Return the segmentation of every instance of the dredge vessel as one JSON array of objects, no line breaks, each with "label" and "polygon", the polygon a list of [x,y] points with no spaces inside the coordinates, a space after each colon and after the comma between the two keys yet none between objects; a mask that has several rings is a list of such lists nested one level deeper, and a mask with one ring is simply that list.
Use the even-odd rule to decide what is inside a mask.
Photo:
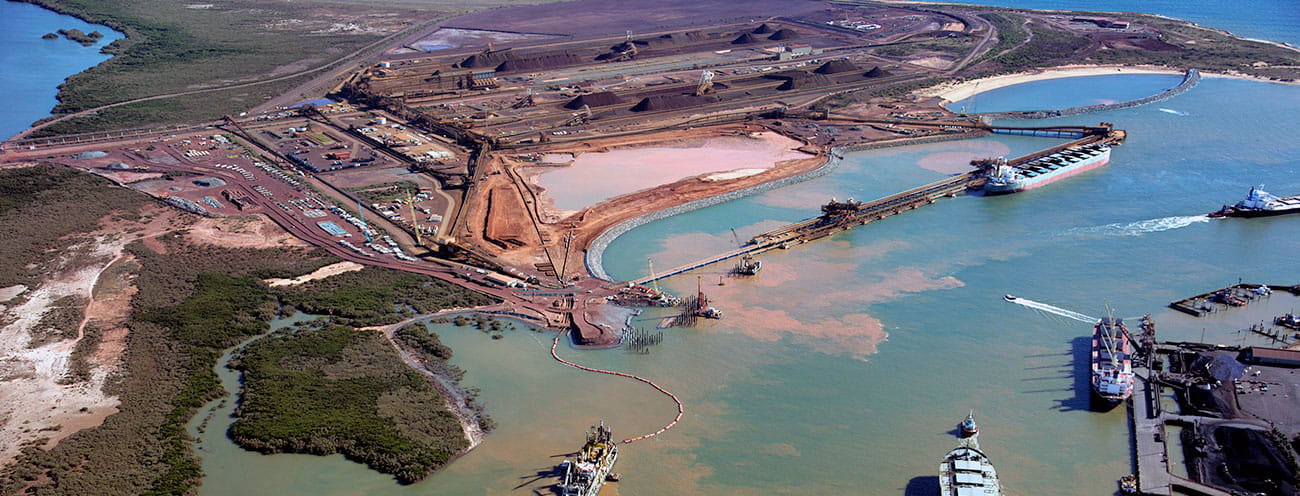
[{"label": "dredge vessel", "polygon": [[1265,191],[1260,186],[1252,188],[1245,199],[1232,206],[1224,205],[1219,211],[1209,214],[1209,217],[1258,217],[1300,213],[1300,195],[1284,197],[1278,197]]},{"label": "dredge vessel", "polygon": [[578,453],[576,460],[564,460],[559,467],[564,473],[562,482],[559,486],[561,496],[596,496],[606,480],[617,480],[619,476],[611,471],[617,459],[618,454],[617,445],[613,439],[611,430],[601,421],[598,426],[594,426],[587,436],[587,441]]},{"label": "dredge vessel", "polygon": [[1055,152],[1035,158],[1019,165],[1009,165],[1004,158],[975,160],[971,164],[987,170],[987,180],[984,184],[983,191],[986,196],[1009,194],[1034,188],[1107,164],[1110,158],[1111,147],[1105,143],[1092,143],[1075,147],[1065,148]]},{"label": "dredge vessel", "polygon": [[1121,319],[1108,317],[1100,319],[1094,327],[1091,352],[1091,388],[1095,396],[1113,405],[1125,400],[1132,395],[1134,384],[1134,374],[1131,367],[1131,345],[1126,328]]},{"label": "dredge vessel", "polygon": [[996,471],[986,455],[980,450],[975,438],[963,439],[960,445],[949,452],[940,464],[938,477],[940,489],[939,496],[1001,496],[1000,486]]}]

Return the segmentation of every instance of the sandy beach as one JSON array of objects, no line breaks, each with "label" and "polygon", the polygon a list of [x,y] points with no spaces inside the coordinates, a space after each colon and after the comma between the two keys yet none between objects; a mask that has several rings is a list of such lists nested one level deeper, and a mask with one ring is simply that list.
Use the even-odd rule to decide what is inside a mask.
[{"label": "sandy beach", "polygon": [[[1029,82],[1063,78],[1122,74],[1183,74],[1185,70],[1156,66],[1083,65],[1070,65],[966,81],[944,83],[930,88],[919,90],[917,94],[926,97],[937,97],[949,102],[962,100],[982,92]],[[1240,74],[1227,74],[1202,72],[1202,77],[1213,78],[1232,78],[1292,85],[1300,83],[1288,81],[1277,81]]]},{"label": "sandy beach", "polygon": [[1034,81],[1064,78],[1121,74],[1182,74],[1183,70],[1151,66],[1079,65],[1081,66],[1063,66],[1029,72],[997,76],[967,81],[945,83],[919,91],[918,94],[928,97],[938,97],[948,102],[963,100],[981,92]]}]

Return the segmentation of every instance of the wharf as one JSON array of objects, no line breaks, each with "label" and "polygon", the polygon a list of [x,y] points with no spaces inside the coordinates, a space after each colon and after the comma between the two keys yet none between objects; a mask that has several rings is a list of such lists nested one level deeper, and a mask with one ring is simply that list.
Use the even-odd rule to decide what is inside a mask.
[{"label": "wharf", "polygon": [[[837,212],[794,223],[754,236],[746,245],[734,250],[632,281],[633,284],[645,284],[738,257],[760,253],[776,248],[787,249],[795,245],[827,237],[839,232],[933,203],[942,197],[954,197],[970,189],[979,188],[988,179],[984,170],[974,170],[868,202],[838,204]],[[1126,136],[1125,131],[1112,129],[1109,123],[1094,127],[1012,128],[1001,128],[1009,131],[1053,137],[1080,136],[1076,140],[1009,160],[1008,165],[1016,166],[1065,149],[1096,143],[1112,143],[1122,141]]]},{"label": "wharf", "polygon": [[1139,387],[1138,394],[1133,396],[1129,412],[1134,435],[1135,451],[1137,462],[1137,476],[1140,494],[1166,496],[1171,494],[1171,484],[1168,463],[1165,426],[1160,410],[1160,394],[1159,385],[1150,380],[1151,369],[1135,366],[1134,371]]},{"label": "wharf", "polygon": [[791,224],[756,236],[739,249],[673,268],[667,271],[633,281],[634,284],[642,285],[748,254],[755,254],[778,248],[785,249],[795,245],[818,239],[861,225],[925,205],[933,203],[938,199],[947,196],[953,196],[970,188],[979,186],[986,179],[979,171],[973,171],[858,205],[851,214],[833,219],[818,217]]},{"label": "wharf", "polygon": [[1139,494],[1147,496],[1168,496],[1174,494],[1192,494],[1208,496],[1232,496],[1229,492],[1174,475],[1169,472],[1167,436],[1165,426],[1167,422],[1180,423],[1195,427],[1204,417],[1180,415],[1162,412],[1160,408],[1160,385],[1151,378],[1151,369],[1144,367],[1133,367],[1138,381],[1139,391],[1132,399],[1129,410],[1135,448]]},{"label": "wharf", "polygon": [[1300,285],[1281,285],[1238,283],[1227,287],[1203,293],[1169,303],[1169,308],[1197,317],[1203,317],[1209,313],[1218,310],[1214,298],[1219,294],[1225,292],[1232,295],[1252,299],[1257,295],[1253,291],[1263,287],[1273,291],[1286,291],[1300,296]]}]

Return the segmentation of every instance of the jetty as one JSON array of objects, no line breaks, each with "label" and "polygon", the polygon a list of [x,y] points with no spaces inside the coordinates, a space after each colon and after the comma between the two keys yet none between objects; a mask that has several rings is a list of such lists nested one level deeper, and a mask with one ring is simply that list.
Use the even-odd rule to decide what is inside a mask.
[{"label": "jetty", "polygon": [[[632,284],[642,285],[736,258],[754,255],[775,249],[787,249],[796,245],[824,238],[840,232],[934,203],[943,197],[955,197],[969,190],[980,188],[987,179],[986,171],[977,169],[867,202],[846,201],[842,202],[832,201],[822,207],[823,215],[786,225],[755,236],[739,248],[632,281]],[[995,132],[1023,135],[1059,138],[1065,137],[1078,138],[1069,142],[1008,160],[1007,164],[1016,166],[1065,149],[1099,143],[1113,144],[1123,141],[1126,136],[1125,130],[1114,130],[1111,124],[1103,123],[1099,126],[1039,127],[1009,127],[987,128]]]},{"label": "jetty", "polygon": [[1269,294],[1274,291],[1285,291],[1300,296],[1300,285],[1282,285],[1240,283],[1181,299],[1170,303],[1169,308],[1197,317],[1203,317],[1210,313],[1217,312],[1225,306],[1242,306],[1250,301]]}]

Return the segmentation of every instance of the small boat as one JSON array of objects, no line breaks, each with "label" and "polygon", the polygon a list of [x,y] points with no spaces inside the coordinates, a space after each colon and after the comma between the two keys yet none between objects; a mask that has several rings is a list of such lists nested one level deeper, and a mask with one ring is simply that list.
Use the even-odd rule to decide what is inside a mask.
[{"label": "small boat", "polygon": [[1004,294],[1004,300],[1009,301],[1016,301],[1017,299],[1018,298],[1010,294],[1006,294],[1005,296]]},{"label": "small boat", "polygon": [[979,431],[978,427],[973,417],[973,410],[971,410],[966,419],[959,424],[960,433],[962,438],[972,437],[978,435]]},{"label": "small boat", "polygon": [[1119,481],[1121,494],[1128,495],[1132,495],[1139,494],[1138,482],[1135,476],[1130,474],[1122,477]]}]

